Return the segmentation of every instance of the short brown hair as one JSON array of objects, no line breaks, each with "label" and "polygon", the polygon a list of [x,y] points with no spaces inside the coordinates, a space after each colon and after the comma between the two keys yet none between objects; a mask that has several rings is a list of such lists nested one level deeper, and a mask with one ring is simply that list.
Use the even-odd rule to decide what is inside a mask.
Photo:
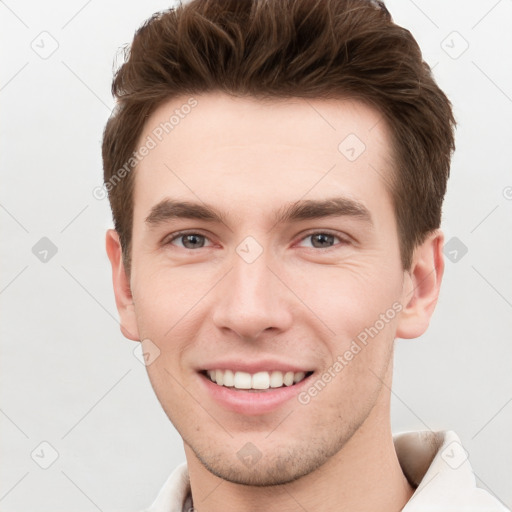
[{"label": "short brown hair", "polygon": [[455,122],[449,100],[437,85],[415,39],[408,30],[396,25],[382,2],[366,0],[193,0],[150,17],[137,31],[130,48],[125,51],[125,61],[115,74],[111,90],[118,103],[104,130],[102,150],[104,173],[116,230],[119,234],[126,268],[130,271],[134,175],[126,169],[147,119],[158,106],[174,97],[218,91],[238,96],[251,96],[262,99],[283,98],[356,98],[377,108],[387,123],[392,137],[395,169],[392,175],[392,194],[398,229],[402,264],[405,270],[410,268],[413,250],[432,231],[440,226],[442,207],[454,144]]}]

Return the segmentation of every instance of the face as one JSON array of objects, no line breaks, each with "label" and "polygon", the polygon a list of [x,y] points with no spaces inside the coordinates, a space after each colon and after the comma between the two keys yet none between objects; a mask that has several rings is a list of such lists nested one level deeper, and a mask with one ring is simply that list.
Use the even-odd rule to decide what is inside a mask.
[{"label": "face", "polygon": [[[148,374],[159,401],[184,440],[187,452],[211,472],[229,481],[257,485],[284,483],[309,473],[333,457],[388,399],[389,392],[382,382],[388,380],[393,342],[403,316],[410,283],[401,266],[397,230],[389,187],[392,159],[388,130],[376,110],[352,100],[280,100],[266,103],[211,93],[195,96],[198,104],[152,148],[137,167],[135,179],[130,306],[120,308],[123,325],[149,352]],[[189,98],[179,98],[160,107],[147,122],[139,143],[147,141]]]}]

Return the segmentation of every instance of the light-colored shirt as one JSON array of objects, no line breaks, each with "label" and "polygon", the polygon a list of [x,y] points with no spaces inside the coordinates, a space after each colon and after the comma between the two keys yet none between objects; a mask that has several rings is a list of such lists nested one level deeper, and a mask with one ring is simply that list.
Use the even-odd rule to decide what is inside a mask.
[{"label": "light-colored shirt", "polygon": [[[427,432],[405,432],[393,436],[397,456],[404,474],[410,483],[416,490],[402,511],[407,512],[509,512],[511,511],[498,499],[485,490],[477,487],[474,475],[467,454],[458,437],[453,431]],[[145,512],[194,512],[187,466],[184,462],[171,473],[152,505]]]}]

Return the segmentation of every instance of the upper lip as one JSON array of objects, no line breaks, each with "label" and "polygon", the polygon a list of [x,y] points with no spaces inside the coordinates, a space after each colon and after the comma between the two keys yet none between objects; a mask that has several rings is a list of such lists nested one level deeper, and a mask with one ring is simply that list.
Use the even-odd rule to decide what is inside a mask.
[{"label": "upper lip", "polygon": [[243,361],[239,359],[225,359],[207,363],[203,366],[199,367],[197,371],[220,370],[229,370],[246,372],[252,374],[264,371],[275,371],[288,372],[290,371],[295,373],[302,372],[306,373],[313,370],[305,365],[304,365],[281,361],[269,358],[270,359],[261,359],[257,361]]}]

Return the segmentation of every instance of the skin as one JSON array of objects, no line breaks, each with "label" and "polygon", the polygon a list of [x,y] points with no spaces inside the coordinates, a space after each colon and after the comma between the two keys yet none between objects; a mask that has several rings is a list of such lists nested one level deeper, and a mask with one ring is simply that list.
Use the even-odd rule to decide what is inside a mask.
[{"label": "skin", "polygon": [[[377,111],[357,101],[288,99],[264,102],[251,98],[234,98],[219,92],[194,96],[199,104],[137,165],[135,180],[131,276],[125,274],[117,232],[109,230],[105,241],[112,266],[114,290],[124,335],[136,341],[149,339],[161,353],[147,368],[149,378],[162,407],[184,440],[194,506],[200,512],[230,511],[367,510],[395,511],[402,508],[413,492],[400,468],[392,440],[390,425],[390,395],[394,338],[415,338],[425,332],[437,300],[444,267],[442,252],[443,234],[437,230],[415,249],[411,268],[405,272],[401,265],[396,220],[388,186],[393,160],[388,128]],[[239,414],[226,409],[205,392],[198,371],[211,361],[229,357],[245,361],[269,356],[314,370],[316,379],[323,374],[363,330],[371,326],[395,303],[403,308],[307,405],[292,399],[264,415]],[[370,212],[372,223],[350,215],[275,225],[272,211],[300,199],[322,199],[340,195],[361,203]],[[208,203],[224,214],[224,223],[178,218],[150,226],[145,220],[155,204],[168,198]],[[175,98],[154,111],[140,138],[140,144],[188,98]],[[367,147],[352,163],[337,148],[348,134],[355,134]],[[248,235],[255,239],[264,252],[249,265],[235,250]],[[262,457],[253,465],[245,465],[236,454],[247,442],[255,446]],[[190,230],[207,238],[170,238],[179,230]],[[326,232],[335,236],[322,243],[311,234]]]}]

